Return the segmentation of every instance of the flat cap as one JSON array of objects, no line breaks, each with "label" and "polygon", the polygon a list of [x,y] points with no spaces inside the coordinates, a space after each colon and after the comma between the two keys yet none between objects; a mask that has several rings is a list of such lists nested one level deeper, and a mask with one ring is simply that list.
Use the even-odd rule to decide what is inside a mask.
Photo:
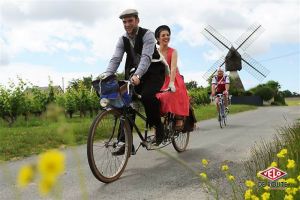
[{"label": "flat cap", "polygon": [[124,10],[120,15],[119,18],[122,19],[125,17],[130,16],[138,16],[138,11],[135,9],[128,9]]}]

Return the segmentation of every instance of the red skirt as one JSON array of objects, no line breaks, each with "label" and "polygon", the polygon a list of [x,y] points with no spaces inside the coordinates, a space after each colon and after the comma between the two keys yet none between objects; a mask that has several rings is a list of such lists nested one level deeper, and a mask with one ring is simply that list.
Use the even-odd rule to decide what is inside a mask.
[{"label": "red skirt", "polygon": [[[176,88],[176,92],[170,92],[160,93],[156,94],[156,96],[160,101],[161,104],[160,109],[161,114],[163,115],[169,112],[176,114],[176,115],[187,116],[189,115],[189,98],[188,96],[186,87],[182,77],[177,70],[175,78],[174,84]],[[170,80],[170,76],[166,76],[165,79],[164,85],[163,85],[161,90],[166,90],[168,87]]]}]

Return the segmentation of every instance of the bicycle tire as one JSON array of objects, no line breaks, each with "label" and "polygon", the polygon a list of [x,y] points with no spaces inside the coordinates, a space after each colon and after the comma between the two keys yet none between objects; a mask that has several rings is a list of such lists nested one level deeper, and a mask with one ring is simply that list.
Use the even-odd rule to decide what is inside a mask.
[{"label": "bicycle tire", "polygon": [[219,113],[219,117],[218,115],[219,119],[218,121],[219,121],[220,128],[223,128],[223,119],[220,112]]},{"label": "bicycle tire", "polygon": [[223,128],[223,124],[222,109],[223,109],[222,105],[223,107],[222,103],[219,103],[219,106],[218,119],[220,127],[221,128]]},{"label": "bicycle tire", "polygon": [[[98,114],[91,125],[89,132],[87,144],[87,152],[88,162],[91,170],[94,176],[100,181],[105,183],[109,183],[114,181],[118,179],[122,174],[126,166],[131,153],[132,139],[131,134],[131,130],[129,126],[129,122],[126,120],[120,120],[122,115],[117,109],[113,109],[111,110],[103,111]],[[118,142],[117,135],[120,130],[124,130],[125,140],[124,142],[125,146],[125,151],[124,155],[116,156],[111,154],[115,151],[111,151],[117,149]],[[114,119],[113,132],[109,134],[109,129],[111,125],[110,117]],[[100,150],[106,151],[106,155],[98,153],[96,147]],[[116,171],[112,171],[113,166],[108,165],[113,165],[113,161],[115,165]],[[106,170],[112,170],[109,172],[104,172],[103,166]],[[103,142],[103,147],[97,143],[100,143]],[[116,162],[119,162],[119,166],[116,165]],[[108,121],[105,121],[106,117],[108,117]],[[105,159],[104,156],[109,156]],[[103,122],[104,126],[100,123]],[[109,157],[112,161],[108,160]],[[101,138],[101,141],[97,140]],[[101,159],[104,159],[102,162]],[[119,122],[117,121],[119,118]],[[98,128],[100,129],[98,132]],[[97,147],[100,146],[100,148]]]},{"label": "bicycle tire", "polygon": [[[190,132],[184,132],[186,133],[180,132],[179,132],[177,136],[172,138],[172,144],[175,150],[180,153],[181,152],[185,151],[189,142]],[[182,145],[181,146],[179,140],[182,139],[183,141]]]}]

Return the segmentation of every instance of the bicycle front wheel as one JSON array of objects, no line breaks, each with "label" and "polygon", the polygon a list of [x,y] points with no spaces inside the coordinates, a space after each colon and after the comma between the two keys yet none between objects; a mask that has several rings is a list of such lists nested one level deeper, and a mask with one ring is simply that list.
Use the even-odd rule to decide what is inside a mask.
[{"label": "bicycle front wheel", "polygon": [[[109,183],[115,181],[120,177],[124,170],[127,164],[131,151],[132,140],[131,133],[128,121],[123,117],[119,111],[112,109],[113,110],[104,111],[98,114],[92,124],[90,128],[89,133],[87,144],[87,150],[88,162],[91,170],[94,176],[99,180],[105,183]],[[118,150],[120,151],[123,147],[123,154],[115,154]]]},{"label": "bicycle front wheel", "polygon": [[218,119],[220,127],[221,128],[223,128],[223,118],[220,110],[218,114]]}]

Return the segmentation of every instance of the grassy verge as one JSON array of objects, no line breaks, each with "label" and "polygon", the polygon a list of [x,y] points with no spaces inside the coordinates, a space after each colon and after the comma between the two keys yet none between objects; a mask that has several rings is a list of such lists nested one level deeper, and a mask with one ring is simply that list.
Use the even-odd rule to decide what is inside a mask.
[{"label": "grassy verge", "polygon": [[[0,160],[7,160],[16,159],[40,153],[47,149],[56,148],[62,148],[68,145],[82,144],[86,143],[89,127],[92,122],[93,118],[82,118],[76,117],[72,119],[60,120],[56,121],[46,120],[42,118],[34,117],[27,122],[20,117],[13,126],[9,128],[5,122],[0,120]],[[195,113],[198,121],[216,117],[216,108],[212,105],[208,106],[200,106],[195,109]],[[231,114],[248,110],[255,109],[255,106],[241,105],[232,105],[230,111]],[[144,127],[144,123],[141,119],[137,119],[137,123],[139,127]]]},{"label": "grassy verge", "polygon": [[285,100],[287,105],[290,106],[300,106],[300,97],[292,97],[290,98],[286,98]]},{"label": "grassy verge", "polygon": [[[268,192],[270,195],[270,199],[274,200],[285,199],[300,199],[300,133],[300,121],[298,120],[294,125],[282,128],[278,130],[278,133],[275,137],[273,141],[268,143],[263,141],[259,144],[254,147],[251,151],[251,156],[249,160],[245,162],[245,169],[247,176],[252,178],[256,184],[255,188],[253,188],[253,192],[258,196],[262,195],[264,192]],[[271,166],[274,166],[288,173],[283,178],[275,182],[286,182],[288,186],[281,189],[275,189],[267,191],[264,187],[259,187],[258,183],[264,182],[266,186],[267,184],[271,182],[264,179],[257,175],[257,173],[262,170],[266,169]]]},{"label": "grassy verge", "polygon": [[[196,108],[195,109],[195,114],[198,121],[214,118],[216,118],[217,114],[216,108],[215,105],[209,105],[207,106],[200,106]],[[256,106],[248,105],[231,105],[230,108],[230,114],[232,114],[245,111],[252,110],[257,108]]]},{"label": "grassy verge", "polygon": [[82,119],[78,118],[76,119],[68,120],[65,122],[51,122],[47,121],[35,122],[29,122],[27,126],[19,126],[23,123],[18,123],[14,126],[10,128],[6,127],[0,127],[0,160],[7,160],[14,159],[40,153],[47,149],[56,148],[62,148],[66,145],[72,145],[75,143],[70,140],[68,132],[72,129],[73,138],[76,144],[82,144],[86,142],[89,127],[92,121],[92,118],[84,118]]}]

